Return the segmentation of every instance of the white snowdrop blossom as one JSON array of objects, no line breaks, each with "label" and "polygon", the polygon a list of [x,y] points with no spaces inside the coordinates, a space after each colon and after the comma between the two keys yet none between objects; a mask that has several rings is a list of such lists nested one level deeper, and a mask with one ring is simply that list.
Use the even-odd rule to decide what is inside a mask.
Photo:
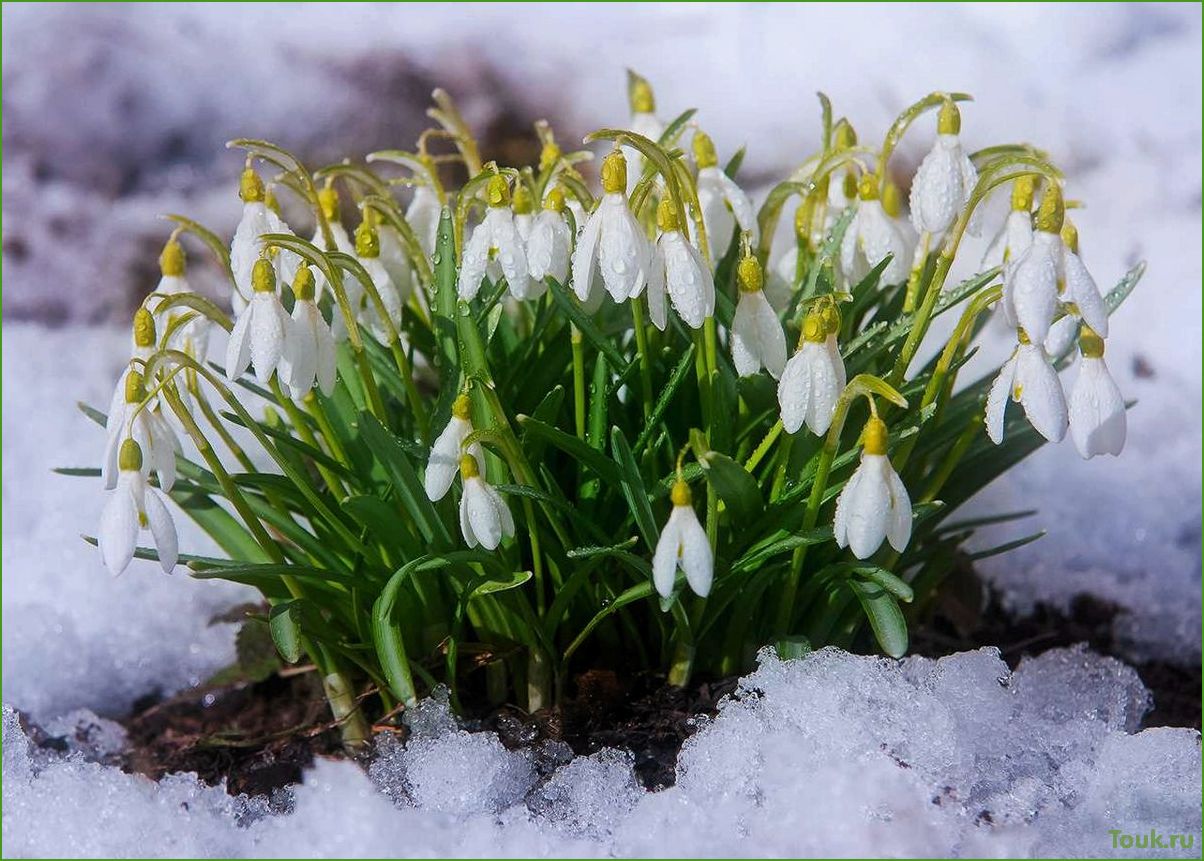
[{"label": "white snowdrop blossom", "polygon": [[944,233],[954,222],[968,200],[977,180],[977,171],[960,143],[960,112],[953,100],[947,100],[939,111],[937,140],[918,168],[911,185],[910,206],[911,220],[917,230],[935,235]]},{"label": "white snowdrop blossom", "polygon": [[[403,295],[401,287],[393,282],[381,258],[379,233],[370,220],[366,218],[357,228],[355,238],[356,258],[368,274],[394,330],[400,325],[404,303],[407,297]],[[392,335],[375,302],[366,292],[359,310],[359,320],[379,343],[387,345]]]},{"label": "white snowdrop blossom", "polygon": [[885,285],[902,283],[908,276],[911,259],[909,241],[901,226],[889,216],[883,207],[877,181],[873,174],[865,174],[860,182],[857,209],[843,237],[841,247],[841,270],[848,282],[854,284],[866,276],[871,269],[890,254],[891,260],[882,273],[881,283]]},{"label": "white snowdrop blossom", "polygon": [[150,530],[158,554],[161,567],[169,574],[174,569],[178,556],[178,540],[172,516],[156,490],[147,486],[143,470],[142,453],[138,443],[132,439],[126,439],[121,445],[118,457],[120,474],[102,512],[98,534],[98,545],[104,565],[115,575],[122,573],[133,558],[139,533],[143,530]]},{"label": "white snowdrop blossom", "polygon": [[504,537],[514,537],[515,528],[512,516],[505,502],[497,491],[482,478],[479,462],[472,454],[465,453],[458,459],[463,488],[459,510],[460,523],[463,536],[470,549],[479,545],[488,550],[496,549]]},{"label": "white snowdrop blossom", "polygon": [[1059,287],[1068,312],[1079,318],[1102,338],[1106,338],[1108,334],[1108,312],[1106,304],[1095,282],[1078,254],[1078,234],[1074,226],[1067,219],[1064,223],[1061,233],[1062,243],[1062,253],[1059,259]]},{"label": "white snowdrop blossom", "polygon": [[461,298],[470,301],[475,298],[486,275],[496,283],[504,274],[511,294],[518,299],[527,299],[530,276],[524,244],[516,226],[514,213],[510,206],[510,191],[505,177],[498,175],[489,179],[486,193],[488,206],[484,220],[476,226],[465,245],[458,283],[458,292]]},{"label": "white snowdrop blossom", "polygon": [[478,474],[485,471],[484,453],[479,443],[473,443],[465,450],[463,446],[464,440],[474,431],[470,418],[470,403],[467,395],[459,394],[453,404],[451,419],[432,445],[424,480],[425,491],[430,501],[438,501],[447,494],[460,467],[460,459],[466,453],[477,461]]},{"label": "white snowdrop blossom", "polygon": [[1017,179],[1013,184],[1011,196],[1011,208],[1003,225],[988,247],[980,266],[980,271],[1001,267],[1016,260],[1032,244],[1033,228],[1031,208],[1035,191],[1035,179],[1031,176],[1024,176]]},{"label": "white snowdrop blossom", "polygon": [[667,324],[665,296],[667,292],[678,315],[690,328],[697,329],[702,327],[706,319],[714,315],[715,293],[712,273],[699,252],[680,230],[678,210],[667,194],[658,205],[657,218],[661,234],[656,244],[648,281],[648,300],[650,319],[663,332]]},{"label": "white snowdrop blossom", "polygon": [[170,491],[176,478],[175,455],[182,450],[175,432],[157,409],[148,404],[139,409],[147,394],[143,373],[131,365],[122,376],[119,391],[114,393],[106,423],[107,440],[102,472],[105,489],[113,489],[118,482],[120,448],[124,440],[133,438],[148,455],[144,463],[144,476],[154,469],[160,486],[164,491]]},{"label": "white snowdrop blossom", "polygon": [[908,492],[886,455],[888,436],[886,424],[873,415],[867,422],[863,432],[863,448],[859,466],[846,483],[837,501],[834,523],[834,536],[838,547],[848,547],[858,559],[866,559],[876,552],[885,538],[896,551],[902,552],[909,542],[912,525],[912,511]]},{"label": "white snowdrop blossom", "polygon": [[266,253],[275,262],[281,278],[290,283],[301,261],[294,252],[266,247],[260,236],[271,233],[294,234],[287,224],[268,206],[265,188],[257,173],[248,166],[243,172],[240,182],[240,196],[244,202],[242,215],[235,232],[231,247],[230,262],[236,290],[232,298],[236,315],[252,299],[254,294],[253,275],[256,262]]},{"label": "white snowdrop blossom", "polygon": [[[202,362],[207,354],[211,320],[188,308],[163,309],[163,300],[158,300],[153,314],[156,328],[166,334],[170,332],[167,345],[180,350]],[[194,293],[185,275],[185,256],[183,248],[173,235],[166,243],[160,256],[161,278],[154,292],[164,297],[169,297]],[[180,322],[186,315],[190,316],[187,322]]]},{"label": "white snowdrop blossom", "polygon": [[829,305],[823,310],[812,310],[805,319],[799,348],[787,363],[779,381],[778,394],[783,426],[788,433],[796,433],[805,423],[817,436],[826,433],[831,423],[837,402],[847,383],[846,370],[838,349],[835,332],[839,329],[839,315],[834,306]]},{"label": "white snowdrop blossom", "polygon": [[613,150],[603,159],[602,174],[603,198],[588,218],[578,239],[572,262],[572,279],[576,294],[583,303],[590,303],[596,268],[600,272],[604,286],[616,303],[638,295],[646,284],[651,262],[651,251],[643,229],[629,209],[626,188],[627,164],[621,150]]},{"label": "white snowdrop blossom", "polygon": [[239,315],[229,336],[226,353],[226,376],[234,382],[252,365],[257,379],[262,383],[267,383],[284,359],[293,327],[292,321],[281,304],[277,289],[277,277],[274,267],[265,257],[255,263],[252,279],[253,296]]},{"label": "white snowdrop blossom", "polygon": [[281,376],[294,397],[302,397],[312,389],[316,383],[323,394],[329,397],[333,391],[336,378],[336,350],[334,338],[315,300],[315,277],[309,266],[303,266],[298,272],[292,286],[294,300],[291,337],[286,341],[287,349],[280,365]]},{"label": "white snowdrop blossom", "polygon": [[405,218],[413,230],[422,249],[429,259],[434,254],[437,238],[437,233],[442,207],[434,189],[428,185],[420,185],[415,188],[414,195],[406,211]]},{"label": "white snowdrop blossom", "polygon": [[1080,339],[1081,357],[1078,364],[1078,375],[1072,387],[1069,402],[1069,425],[1072,438],[1079,453],[1086,459],[1103,454],[1120,455],[1126,441],[1127,423],[1124,400],[1118,387],[1109,372],[1104,359],[1104,340],[1098,333],[1086,327]]},{"label": "white snowdrop blossom", "polygon": [[705,597],[709,594],[714,574],[713,553],[706,533],[699,521],[692,504],[692,496],[689,485],[679,476],[671,491],[672,511],[659,537],[652,561],[654,585],[660,595],[667,598],[672,594],[678,568],[684,572],[689,586],[698,596]]},{"label": "white snowdrop blossom", "polygon": [[718,165],[717,155],[711,137],[699,130],[693,137],[692,146],[698,171],[697,180],[697,192],[705,230],[712,258],[720,261],[729,249],[737,224],[742,232],[749,233],[752,242],[756,243],[758,236],[758,228],[753,208],[749,197]]},{"label": "white snowdrop blossom", "polygon": [[[655,98],[650,84],[641,78],[631,82],[629,93],[631,115],[628,127],[631,132],[638,134],[656,143],[664,133],[665,125],[656,115]],[[643,155],[633,148],[624,145],[622,149],[626,158],[636,169],[624,178],[623,191],[627,194],[631,193],[643,170]]]},{"label": "white snowdrop blossom", "polygon": [[1019,343],[1011,358],[1002,366],[988,393],[985,420],[988,436],[997,445],[1003,441],[1005,411],[1009,399],[1021,404],[1030,423],[1043,437],[1052,442],[1059,442],[1065,436],[1068,420],[1067,406],[1062,386],[1055,370],[1043,347],[1032,342],[1022,328],[1018,331]]},{"label": "white snowdrop blossom", "polygon": [[762,291],[763,275],[759,261],[751,254],[740,259],[737,269],[739,296],[732,323],[730,340],[733,362],[739,376],[747,376],[757,373],[763,366],[775,380],[781,377],[787,359],[787,347],[781,323]]},{"label": "white snowdrop blossom", "polygon": [[564,193],[559,187],[555,187],[547,194],[542,211],[535,217],[527,242],[528,271],[532,282],[529,291],[532,296],[541,295],[546,289],[545,278],[550,276],[562,285],[566,283],[569,271],[573,237],[572,230],[564,214],[566,203]]}]

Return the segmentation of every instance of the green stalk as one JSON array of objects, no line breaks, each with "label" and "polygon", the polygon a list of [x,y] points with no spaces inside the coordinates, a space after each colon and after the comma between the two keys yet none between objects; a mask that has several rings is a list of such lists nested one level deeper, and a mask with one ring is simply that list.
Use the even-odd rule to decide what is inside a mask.
[{"label": "green stalk", "polygon": [[[320,451],[321,447],[309,426],[304,413],[299,409],[289,396],[284,393],[281,387],[277,376],[273,375],[270,385],[278,403],[285,411],[298,434],[303,442]],[[330,491],[338,500],[346,496],[347,492],[341,480],[326,467],[319,463],[315,463],[320,475]]]},{"label": "green stalk", "polygon": [[645,418],[651,415],[653,404],[651,366],[649,356],[648,342],[641,301],[641,297],[634,297],[630,302],[631,312],[635,337],[640,364],[640,374],[644,413]]},{"label": "green stalk", "polygon": [[570,332],[572,353],[574,388],[574,407],[575,425],[577,436],[584,441],[586,437],[586,389],[583,336],[581,332],[574,324],[570,324]]}]

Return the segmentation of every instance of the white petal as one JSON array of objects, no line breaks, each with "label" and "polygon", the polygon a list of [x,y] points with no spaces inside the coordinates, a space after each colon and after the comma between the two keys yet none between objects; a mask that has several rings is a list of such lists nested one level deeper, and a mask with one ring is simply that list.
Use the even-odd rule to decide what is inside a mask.
[{"label": "white petal", "polygon": [[475,548],[479,542],[474,532],[469,513],[468,497],[467,492],[462,494],[459,506],[459,517],[462,534],[468,547]]},{"label": "white petal", "polygon": [[1072,389],[1069,402],[1069,422],[1071,434],[1078,452],[1086,459],[1102,454],[1119,455],[1123,449],[1127,431],[1127,422],[1124,401],[1119,389],[1109,373],[1103,359],[1082,357],[1079,364],[1079,372]]},{"label": "white petal", "polygon": [[1019,389],[1019,400],[1031,425],[1049,441],[1058,442],[1065,436],[1068,420],[1067,406],[1060,380],[1041,347],[1031,344],[1022,344],[1018,350],[1014,389]]},{"label": "white petal", "polygon": [[681,546],[680,519],[675,517],[677,508],[675,505],[659,538],[652,560],[654,585],[661,596],[668,597],[672,592],[676,576],[677,566]]},{"label": "white petal", "polygon": [[777,387],[783,427],[788,433],[795,433],[803,426],[810,405],[812,376],[809,365],[812,356],[801,348],[788,360]]},{"label": "white petal", "polygon": [[912,528],[912,510],[909,495],[905,486],[888,461],[886,463],[887,477],[891,498],[891,506],[887,524],[887,538],[891,546],[897,551],[902,552],[907,546]]},{"label": "white petal", "polygon": [[157,492],[148,489],[144,497],[146,514],[149,528],[152,534],[159,557],[160,564],[165,572],[171,573],[176,565],[178,557],[178,540],[173,518]]},{"label": "white petal", "polygon": [[964,203],[964,185],[962,179],[962,151],[955,135],[941,135],[919,166],[913,180],[910,198],[911,219],[917,230],[935,234],[942,233],[951,226]]},{"label": "white petal", "polygon": [[664,256],[664,237],[654,252],[649,274],[647,289],[647,300],[649,311],[649,316],[654,325],[663,332],[667,324],[665,287],[666,273],[666,264]]},{"label": "white petal", "polygon": [[886,536],[888,516],[890,509],[890,489],[885,472],[891,468],[884,455],[863,454],[857,471],[863,474],[848,502],[848,510],[845,528],[849,547],[857,558],[864,559],[875,553]]},{"label": "white petal", "polygon": [[476,226],[464,248],[458,280],[458,296],[467,301],[471,301],[478,293],[489,262],[489,252],[492,242],[491,225],[488,219]]},{"label": "white petal", "polygon": [[281,374],[289,388],[295,395],[306,392],[312,389],[317,368],[317,338],[313,316],[318,313],[312,302],[296,301],[292,317],[292,337],[287,340],[287,349],[280,363]]},{"label": "white petal", "polygon": [[732,357],[738,376],[747,376],[757,373],[761,367],[760,352],[757,340],[759,336],[755,312],[751,302],[746,299],[747,294],[742,291],[739,296],[733,318],[730,335]]},{"label": "white petal", "polygon": [[1004,421],[1006,408],[1011,396],[1017,361],[1015,352],[1001,368],[988,393],[985,414],[985,423],[988,436],[995,445],[1001,444],[1004,432]]},{"label": "white petal", "polygon": [[671,517],[678,517],[680,524],[679,528],[681,552],[680,565],[692,590],[701,597],[706,597],[710,591],[714,570],[713,556],[706,533],[699,521],[693,508],[689,506],[675,506]]},{"label": "white petal", "polygon": [[[717,168],[708,168],[700,172],[698,179],[698,189],[699,203],[712,259],[721,260],[730,246],[737,222],[725,199],[722,187],[716,182],[707,182],[703,175]],[[696,240],[694,224],[690,222],[689,229],[692,237]]]},{"label": "white petal", "polygon": [[599,206],[601,216],[600,235],[598,242],[598,264],[606,288],[616,303],[637,295],[643,290],[647,276],[650,254],[647,240],[641,226],[629,210],[626,197],[618,193],[605,195]]},{"label": "white petal", "polygon": [[472,532],[481,545],[488,550],[496,549],[502,537],[502,524],[499,510],[487,490],[483,479],[476,477],[464,480],[464,496],[467,508],[467,516]]},{"label": "white petal", "polygon": [[413,229],[428,259],[434,253],[441,210],[436,194],[429,186],[418,186],[415,190],[414,196],[406,212],[406,219]]},{"label": "white petal", "polygon": [[505,501],[497,490],[488,484],[483,484],[484,490],[494,506],[500,523],[502,537],[513,537],[515,533],[515,525],[510,511]]},{"label": "white petal", "polygon": [[322,319],[315,321],[316,330],[315,334],[317,350],[317,379],[320,390],[328,397],[332,394],[336,382],[337,366],[337,354],[333,334]]},{"label": "white petal", "polygon": [[226,377],[232,381],[237,380],[247,369],[251,362],[250,345],[250,325],[252,314],[252,307],[248,304],[239,315],[231,332],[228,337],[225,361]]},{"label": "white petal", "polygon": [[249,312],[251,316],[249,337],[251,358],[256,378],[262,383],[268,382],[276,368],[284,351],[288,328],[288,318],[274,293],[259,293],[252,301]]},{"label": "white petal", "polygon": [[844,549],[848,544],[848,524],[852,505],[858,494],[858,488],[865,474],[860,463],[858,467],[846,482],[838,497],[834,517],[833,528],[834,538],[838,546]]},{"label": "white petal", "polygon": [[493,242],[497,250],[496,258],[507,280],[509,289],[512,295],[520,299],[527,298],[529,277],[528,264],[522,238],[517,228],[513,213],[509,208],[493,207],[486,218],[493,218]]},{"label": "white petal", "polygon": [[761,360],[769,374],[775,379],[780,378],[787,358],[787,348],[784,331],[779,320],[762,291],[757,291],[754,295],[757,331],[761,352]]},{"label": "white petal", "polygon": [[1108,332],[1108,313],[1106,305],[1095,282],[1078,255],[1066,249],[1063,258],[1064,276],[1068,294],[1077,306],[1082,320],[1098,334],[1106,339]]},{"label": "white petal", "polygon": [[1054,243],[1060,243],[1060,238],[1055,235],[1043,232],[1038,235],[1030,247],[1009,271],[1011,287],[1010,295],[1018,325],[1024,329],[1033,343],[1044,343],[1057,306],[1057,270],[1055,253],[1060,250]]},{"label": "white petal", "polygon": [[602,214],[600,206],[587,219],[580,233],[572,260],[572,276],[573,288],[579,300],[584,303],[590,299],[591,295],[592,280],[595,274],[598,248],[602,223]]},{"label": "white petal", "polygon": [[134,500],[123,481],[111,492],[102,512],[98,533],[98,544],[105,565],[114,575],[122,573],[133,558],[139,526],[138,515]]},{"label": "white petal", "polygon": [[834,345],[834,337],[829,339],[833,342],[832,348],[826,344],[804,343],[803,351],[809,353],[808,370],[811,380],[810,390],[811,395],[806,422],[811,430],[818,435],[826,433],[831,423],[837,401],[844,388],[844,372],[843,363]]},{"label": "white petal", "polygon": [[714,314],[715,290],[711,271],[705,264],[699,251],[677,231],[662,237],[661,246],[665,264],[665,276],[668,292],[678,316],[691,328],[698,329],[704,325],[706,318]]},{"label": "white petal", "polygon": [[471,431],[471,425],[468,421],[453,416],[432,445],[424,480],[424,485],[428,498],[434,502],[445,496],[458,473],[462,442]]},{"label": "white petal", "polygon": [[1044,345],[1047,355],[1056,358],[1067,352],[1073,345],[1079,333],[1079,321],[1071,315],[1067,314],[1056,321],[1051,325]]}]

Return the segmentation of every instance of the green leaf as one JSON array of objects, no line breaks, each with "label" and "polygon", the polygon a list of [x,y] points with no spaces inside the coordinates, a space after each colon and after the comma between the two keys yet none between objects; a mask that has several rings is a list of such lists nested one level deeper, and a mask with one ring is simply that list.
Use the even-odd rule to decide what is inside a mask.
[{"label": "green leaf", "polygon": [[911,603],[914,599],[914,594],[911,586],[891,572],[883,568],[872,566],[857,566],[850,569],[853,575],[869,581],[886,590],[896,598],[905,603]]},{"label": "green leaf", "polygon": [[360,416],[360,428],[362,436],[388,475],[399,498],[425,540],[440,547],[446,547],[452,542],[445,525],[427,496],[415,470],[395,437],[369,412],[362,412]]},{"label": "green leaf", "polygon": [[905,619],[895,597],[881,585],[868,583],[855,579],[844,581],[862,605],[876,639],[884,653],[894,658],[900,658],[906,653],[909,642]]},{"label": "green leaf", "polygon": [[577,437],[566,433],[529,416],[520,415],[516,419],[524,431],[524,437],[529,435],[542,440],[562,450],[572,458],[579,461],[607,483],[617,485],[621,484],[621,477],[618,466],[602,453]]},{"label": "green leaf", "polygon": [[656,401],[633,447],[634,452],[641,453],[655,436],[669,406],[681,385],[689,377],[694,365],[695,346],[692,342],[683,353]]},{"label": "green leaf", "polygon": [[655,519],[650,505],[646,488],[626,439],[619,427],[613,427],[611,431],[611,446],[613,455],[621,470],[623,494],[645,541],[649,549],[656,546],[658,533]]},{"label": "green leaf", "polygon": [[1141,261],[1131,268],[1122,278],[1115,287],[1114,286],[1103,299],[1110,315],[1121,305],[1136,286],[1143,275],[1146,268],[1146,261]]},{"label": "green leaf", "polygon": [[727,456],[711,450],[700,462],[707,481],[723,501],[734,523],[747,524],[754,520],[764,509],[764,502],[756,479],[739,464]]},{"label": "green leaf", "polygon": [[577,327],[583,335],[599,353],[605,356],[607,362],[615,372],[621,375],[625,373],[627,363],[612,341],[599,330],[590,316],[581,307],[575,295],[570,295],[565,287],[549,276],[545,279],[555,302]]},{"label": "green leaf", "polygon": [[532,579],[532,571],[513,571],[503,578],[486,580],[482,582],[472,591],[471,596],[475,597],[502,592],[520,587]]},{"label": "green leaf", "polygon": [[303,653],[300,617],[302,606],[301,598],[278,604],[271,609],[269,616],[269,623],[273,641],[284,660],[289,663],[295,663],[299,661]]}]

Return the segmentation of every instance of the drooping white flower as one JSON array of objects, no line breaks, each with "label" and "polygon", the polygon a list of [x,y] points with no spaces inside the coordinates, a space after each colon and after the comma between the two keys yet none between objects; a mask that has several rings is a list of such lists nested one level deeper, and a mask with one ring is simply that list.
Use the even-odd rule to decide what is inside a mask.
[{"label": "drooping white flower", "polygon": [[527,298],[530,277],[524,244],[515,223],[514,213],[510,207],[510,191],[505,177],[498,175],[490,179],[486,190],[488,206],[484,220],[475,227],[464,249],[458,284],[458,292],[461,298],[471,301],[479,292],[482,280],[487,275],[495,282],[505,275],[510,293],[517,299]]},{"label": "drooping white flower", "polygon": [[695,161],[698,168],[697,191],[705,229],[712,259],[721,260],[729,249],[734,233],[734,228],[738,224],[741,231],[749,233],[752,242],[756,243],[758,236],[758,228],[751,201],[745,193],[719,166],[714,144],[706,132],[696,131],[692,143]]},{"label": "drooping white flower", "polygon": [[[260,236],[271,233],[294,234],[287,224],[268,206],[265,188],[257,173],[248,166],[243,172],[240,182],[240,195],[244,201],[243,212],[232,242],[230,259],[236,290],[233,300],[236,315],[254,297],[253,272],[257,261],[264,255],[265,245]],[[266,250],[279,270],[280,276],[290,283],[301,261],[292,251],[271,248]]]},{"label": "drooping white flower", "polygon": [[551,190],[545,198],[543,210],[536,216],[528,238],[526,250],[530,277],[532,282],[529,292],[531,296],[540,295],[546,290],[545,278],[550,276],[563,286],[567,280],[570,264],[572,238],[572,230],[564,214],[566,203],[563,191],[557,187]]},{"label": "drooping white flower", "polygon": [[891,260],[882,273],[881,283],[885,285],[902,283],[907,278],[911,261],[910,243],[901,226],[889,216],[883,207],[877,181],[873,174],[865,174],[860,183],[857,210],[847,228],[841,243],[841,270],[850,284],[857,283],[885,258],[890,254]]},{"label": "drooping white flower", "polygon": [[1016,260],[1031,244],[1033,236],[1032,216],[1031,211],[1036,182],[1032,176],[1023,176],[1014,181],[1011,196],[1011,208],[1003,226],[992,241],[983,257],[980,270],[984,271],[997,267],[1001,267]]},{"label": "drooping white flower", "polygon": [[752,254],[742,258],[737,267],[739,294],[730,332],[730,339],[733,362],[739,376],[753,375],[764,367],[774,379],[779,379],[786,363],[787,351],[784,331],[780,321],[763,293],[763,275],[759,261]]},{"label": "drooping white flower", "polygon": [[712,274],[701,255],[680,230],[679,215],[673,200],[667,195],[659,203],[657,214],[658,226],[662,232],[656,244],[648,281],[648,300],[650,319],[662,332],[667,324],[665,295],[666,290],[679,317],[692,329],[702,328],[706,318],[714,315],[715,291]]},{"label": "drooping white flower", "polygon": [[859,466],[846,483],[837,501],[833,531],[838,547],[849,547],[857,558],[866,559],[875,553],[885,538],[896,551],[904,551],[909,540],[912,526],[912,511],[908,492],[886,455],[888,434],[885,424],[876,417],[870,417],[863,432],[863,449]]},{"label": "drooping white flower", "polygon": [[578,239],[572,262],[572,278],[575,292],[583,303],[591,298],[595,268],[600,272],[603,283],[615,302],[621,302],[639,294],[645,286],[651,262],[651,250],[642,227],[630,211],[625,191],[627,171],[626,160],[620,150],[614,150],[603,159],[602,172],[603,198],[588,218]]},{"label": "drooping white flower", "polygon": [[[178,349],[202,362],[206,358],[211,324],[209,319],[188,308],[162,309],[163,301],[154,302],[155,308],[153,314],[156,328],[164,333],[171,333],[168,339],[168,346]],[[160,256],[161,278],[154,293],[167,297],[194,293],[185,274],[185,253],[179,242],[173,237],[166,243]],[[189,318],[186,322],[180,322],[186,314]]]},{"label": "drooping white flower", "polygon": [[1078,375],[1072,387],[1069,402],[1069,426],[1076,448],[1085,459],[1102,454],[1120,455],[1126,441],[1127,423],[1125,405],[1120,390],[1108,371],[1104,358],[1104,341],[1097,333],[1085,328],[1080,340],[1081,357],[1078,368]]},{"label": "drooping white flower", "polygon": [[[367,217],[356,229],[355,239],[356,257],[367,273],[379,296],[385,312],[394,329],[400,325],[404,304],[407,297],[402,291],[405,285],[396,285],[390,277],[380,255],[380,242],[378,230]],[[359,320],[380,344],[388,344],[391,336],[390,331],[375,301],[365,291],[359,313]]]},{"label": "drooping white flower", "polygon": [[471,549],[479,545],[489,550],[496,549],[504,537],[514,537],[515,528],[511,513],[498,492],[482,478],[478,460],[472,455],[466,453],[460,457],[459,463],[463,489],[459,510],[461,528],[464,539]]},{"label": "drooping white flower", "polygon": [[1064,248],[1060,234],[1064,218],[1064,207],[1060,190],[1056,183],[1049,183],[1045,191],[1036,217],[1036,230],[1031,243],[1013,262],[1005,268],[1001,309],[1007,324],[1024,329],[1030,339],[1036,343],[1044,343],[1058,308],[1061,276],[1064,268]]},{"label": "drooping white flower", "polygon": [[261,383],[267,383],[277,369],[286,353],[287,343],[292,333],[292,321],[280,302],[275,269],[265,257],[255,263],[252,280],[254,295],[238,317],[228,339],[226,355],[226,376],[232,381],[236,380],[253,364],[256,377]]},{"label": "drooping white flower", "polygon": [[1095,282],[1078,254],[1078,233],[1068,219],[1061,230],[1062,252],[1060,259],[1059,282],[1062,289],[1061,299],[1068,304],[1068,310],[1079,318],[1102,338],[1106,338],[1108,333],[1108,312],[1106,304]]},{"label": "drooping white flower", "polygon": [[1066,433],[1068,418],[1067,406],[1062,386],[1056,372],[1042,346],[1032,343],[1022,328],[1018,333],[1020,342],[1012,356],[1001,368],[988,393],[985,420],[988,436],[995,444],[1001,444],[1004,433],[1004,415],[1009,399],[1021,404],[1030,423],[1041,435],[1051,442],[1059,442]]},{"label": "drooping white flower", "polygon": [[[665,130],[665,125],[656,115],[655,98],[650,84],[642,78],[634,78],[629,85],[629,101],[631,113],[628,130],[647,138],[655,143],[659,141]],[[623,190],[626,194],[631,194],[643,171],[643,156],[639,151],[625,145],[622,149],[626,158],[635,169],[625,178]]]},{"label": "drooping white flower", "polygon": [[178,556],[178,542],[174,523],[170,513],[156,490],[148,487],[143,472],[142,453],[138,443],[128,438],[121,443],[118,457],[120,474],[102,512],[98,535],[98,544],[103,562],[114,576],[123,572],[133,558],[139,532],[146,529],[151,532],[162,569],[169,574],[174,569]]},{"label": "drooping white flower", "polygon": [[[817,436],[826,433],[830,425],[837,402],[847,383],[846,370],[838,349],[835,332],[839,327],[839,316],[834,306],[829,306],[823,311],[816,310],[809,312],[804,322],[800,347],[787,363],[778,385],[778,395],[784,429],[789,433],[796,433],[805,423]],[[829,311],[835,316],[836,325],[832,326],[826,318],[824,311]]]},{"label": "drooping white flower", "polygon": [[[319,224],[311,240],[312,244],[324,251],[336,250],[353,256],[355,252],[354,244],[347,230],[341,221],[339,198],[336,189],[331,185],[327,185],[318,191],[318,200],[333,241],[333,247],[329,247],[326,237]],[[319,270],[313,274],[315,281],[314,285],[315,301],[320,301],[324,291],[329,286],[324,272]],[[358,296],[363,290],[355,283],[356,279],[349,273],[343,273],[342,284],[349,297]],[[286,279],[288,283],[292,283],[292,279]],[[281,277],[286,278],[282,272]]]},{"label": "drooping white flower", "polygon": [[977,171],[960,143],[960,112],[953,100],[946,100],[938,113],[938,137],[933,147],[921,162],[911,185],[910,206],[911,220],[917,230],[931,234],[941,234],[952,225],[967,202],[977,180]]},{"label": "drooping white flower", "polygon": [[323,394],[329,397],[333,391],[336,378],[336,349],[333,336],[315,301],[315,277],[309,266],[302,266],[292,284],[294,299],[291,336],[287,341],[288,348],[280,364],[281,376],[294,398],[302,397],[314,387],[316,381]]},{"label": "drooping white flower", "polygon": [[660,595],[667,598],[672,594],[678,568],[684,572],[689,586],[700,598],[709,595],[714,573],[714,562],[709,540],[693,508],[691,491],[687,483],[679,477],[671,490],[672,511],[661,533],[654,552],[652,564],[654,585]]},{"label": "drooping white flower", "polygon": [[437,232],[442,208],[437,195],[433,188],[427,185],[419,185],[415,189],[414,195],[404,217],[413,230],[425,254],[430,258],[434,253],[437,240]]},{"label": "drooping white flower", "polygon": [[394,227],[388,224],[374,222],[378,232],[380,248],[379,256],[391,282],[395,285],[400,296],[406,301],[413,291],[415,274],[409,257],[406,253],[399,233]]},{"label": "drooping white flower", "polygon": [[107,442],[102,468],[102,476],[106,490],[114,488],[118,482],[120,445],[125,439],[133,438],[149,456],[144,463],[144,476],[153,469],[163,490],[170,491],[176,478],[175,455],[182,450],[178,439],[170,424],[164,419],[159,410],[148,404],[135,412],[136,408],[147,397],[143,372],[131,365],[122,376],[120,397],[115,393],[106,422]]},{"label": "drooping white flower", "polygon": [[461,457],[465,454],[471,455],[477,462],[478,473],[485,473],[484,453],[479,443],[473,443],[465,450],[462,443],[473,431],[470,415],[470,406],[468,396],[461,393],[453,403],[451,419],[432,445],[424,480],[425,490],[430,501],[438,501],[446,495],[460,467]]}]

